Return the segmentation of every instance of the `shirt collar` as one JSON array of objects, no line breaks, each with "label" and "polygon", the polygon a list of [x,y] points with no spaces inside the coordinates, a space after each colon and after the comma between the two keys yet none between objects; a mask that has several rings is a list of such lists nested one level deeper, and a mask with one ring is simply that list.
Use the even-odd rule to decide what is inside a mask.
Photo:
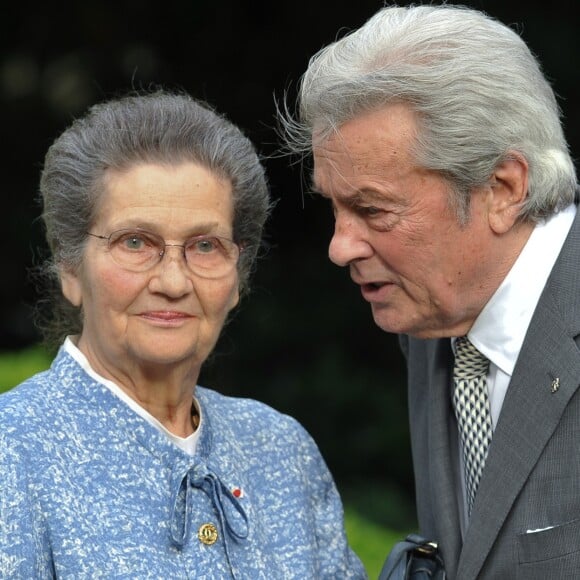
[{"label": "shirt collar", "polygon": [[488,359],[505,373],[511,376],[530,322],[540,297],[570,229],[576,213],[576,205],[571,205],[564,210],[537,224],[520,254],[508,274],[479,315],[468,334],[469,339]]},{"label": "shirt collar", "polygon": [[86,357],[80,350],[73,341],[71,336],[67,336],[63,344],[64,349],[83,369],[88,375],[96,381],[104,386],[140,416],[167,436],[167,438],[183,450],[190,455],[194,455],[199,438],[202,422],[202,411],[200,406],[194,396],[193,400],[193,404],[196,408],[199,418],[198,429],[193,433],[187,437],[181,437],[174,434],[168,430],[165,426],[127,394],[115,383],[103,377],[94,370]]}]

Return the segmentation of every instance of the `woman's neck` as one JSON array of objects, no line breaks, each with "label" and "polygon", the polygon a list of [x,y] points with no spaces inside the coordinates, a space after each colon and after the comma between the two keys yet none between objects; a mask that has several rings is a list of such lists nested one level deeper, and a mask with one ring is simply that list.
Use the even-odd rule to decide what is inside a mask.
[{"label": "woman's neck", "polygon": [[190,361],[183,361],[169,365],[155,364],[139,364],[123,358],[113,364],[110,360],[97,354],[81,338],[77,343],[77,347],[86,358],[92,369],[103,378],[114,383],[133,400],[155,418],[170,432],[180,437],[186,437],[192,434],[196,427],[196,414],[193,399],[195,387],[201,366]]}]

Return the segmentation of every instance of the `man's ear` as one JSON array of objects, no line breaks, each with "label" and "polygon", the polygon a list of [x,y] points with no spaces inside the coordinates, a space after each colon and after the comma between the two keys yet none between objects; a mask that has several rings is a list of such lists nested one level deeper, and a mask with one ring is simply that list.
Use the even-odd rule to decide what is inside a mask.
[{"label": "man's ear", "polygon": [[80,307],[82,304],[82,286],[77,272],[68,267],[62,266],[59,269],[59,275],[62,292],[65,297],[73,306]]},{"label": "man's ear", "polygon": [[490,227],[497,234],[505,234],[514,226],[520,214],[521,207],[528,195],[528,177],[529,169],[527,160],[518,152],[509,152],[507,157],[496,167],[491,179],[488,213]]}]

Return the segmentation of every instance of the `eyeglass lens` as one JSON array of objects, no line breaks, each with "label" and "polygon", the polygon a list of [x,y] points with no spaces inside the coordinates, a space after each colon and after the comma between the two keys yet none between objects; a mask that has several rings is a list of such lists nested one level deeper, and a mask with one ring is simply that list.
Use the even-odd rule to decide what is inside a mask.
[{"label": "eyeglass lens", "polygon": [[167,247],[177,246],[181,248],[186,261],[192,271],[206,277],[221,277],[230,272],[235,266],[239,257],[239,248],[233,241],[217,236],[196,236],[186,241],[183,245],[177,244],[166,244],[163,238],[151,232],[131,230],[122,230],[111,233],[108,243],[112,258],[122,267],[135,271],[143,271],[149,269],[162,260]]}]

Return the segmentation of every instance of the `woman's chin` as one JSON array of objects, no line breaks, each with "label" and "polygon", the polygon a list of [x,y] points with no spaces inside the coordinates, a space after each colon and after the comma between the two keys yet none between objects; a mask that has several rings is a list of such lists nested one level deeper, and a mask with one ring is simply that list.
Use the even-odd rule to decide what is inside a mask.
[{"label": "woman's chin", "polygon": [[161,340],[148,340],[130,344],[128,348],[128,358],[133,360],[137,365],[146,366],[172,367],[176,365],[193,365],[200,366],[207,357],[209,353],[208,349],[202,348],[197,344],[192,344],[191,339],[185,343],[183,341]]}]

